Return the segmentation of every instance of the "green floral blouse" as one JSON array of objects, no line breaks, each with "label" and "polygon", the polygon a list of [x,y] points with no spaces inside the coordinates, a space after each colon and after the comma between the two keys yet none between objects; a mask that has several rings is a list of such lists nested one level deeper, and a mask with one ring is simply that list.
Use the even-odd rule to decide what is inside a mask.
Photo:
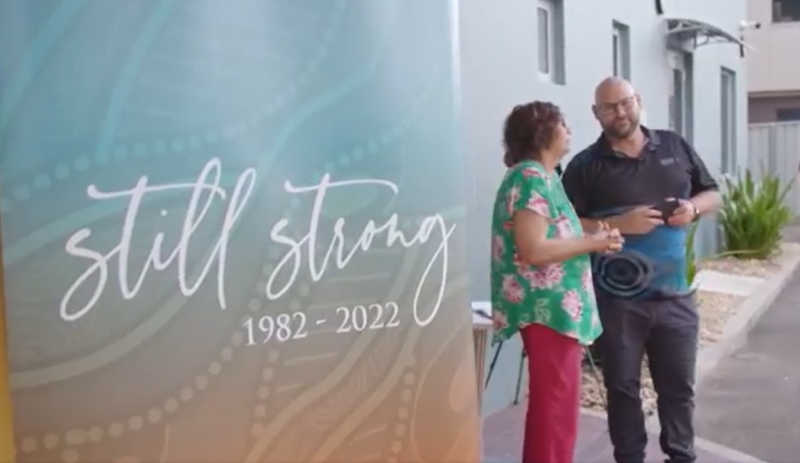
[{"label": "green floral blouse", "polygon": [[527,160],[509,169],[498,190],[495,202],[492,224],[491,271],[491,293],[495,334],[494,341],[499,342],[511,337],[521,328],[533,323],[542,324],[585,345],[591,344],[602,332],[597,312],[589,255],[581,255],[563,262],[538,267],[526,264],[519,259],[515,247],[512,218],[516,210],[527,209],[548,218],[550,223],[547,237],[552,238],[569,238],[583,235],[582,227],[557,175],[548,173],[541,164]]}]

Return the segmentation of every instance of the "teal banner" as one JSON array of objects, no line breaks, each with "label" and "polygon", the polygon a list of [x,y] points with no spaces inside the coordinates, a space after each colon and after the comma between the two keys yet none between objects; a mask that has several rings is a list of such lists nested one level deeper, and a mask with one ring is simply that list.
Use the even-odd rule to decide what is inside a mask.
[{"label": "teal banner", "polygon": [[465,249],[463,161],[459,145],[457,1],[403,0],[138,0],[132,1],[10,0],[0,2],[0,197],[9,391],[0,391],[0,406],[13,406],[13,437],[19,462],[441,462],[478,462],[478,413]]}]

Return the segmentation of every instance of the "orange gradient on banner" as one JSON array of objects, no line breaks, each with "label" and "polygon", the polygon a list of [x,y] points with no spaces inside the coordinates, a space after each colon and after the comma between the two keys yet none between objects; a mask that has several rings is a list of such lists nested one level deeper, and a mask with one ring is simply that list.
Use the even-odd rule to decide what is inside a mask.
[{"label": "orange gradient on banner", "polygon": [[[14,462],[13,424],[12,417],[12,410],[9,381],[9,370],[8,366],[6,324],[3,268],[0,264],[0,463]],[[2,262],[2,247],[0,244],[0,262]]]}]

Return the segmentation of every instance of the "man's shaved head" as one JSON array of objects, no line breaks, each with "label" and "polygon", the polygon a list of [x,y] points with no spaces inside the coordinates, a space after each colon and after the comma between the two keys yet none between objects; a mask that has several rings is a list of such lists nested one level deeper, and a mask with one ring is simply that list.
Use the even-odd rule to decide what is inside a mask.
[{"label": "man's shaved head", "polygon": [[618,77],[610,77],[603,80],[595,89],[595,103],[593,107],[593,112],[608,137],[618,139],[628,138],[639,130],[640,118],[640,99],[630,82]]},{"label": "man's shaved head", "polygon": [[595,104],[599,104],[616,101],[623,97],[635,95],[635,91],[631,83],[625,79],[617,77],[608,77],[601,82],[595,89]]}]

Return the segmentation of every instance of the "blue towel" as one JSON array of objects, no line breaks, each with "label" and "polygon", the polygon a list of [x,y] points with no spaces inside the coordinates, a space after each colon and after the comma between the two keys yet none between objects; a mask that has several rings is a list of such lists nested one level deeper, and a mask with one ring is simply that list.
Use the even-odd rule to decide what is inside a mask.
[{"label": "blue towel", "polygon": [[656,299],[674,297],[688,294],[692,291],[688,283],[685,247],[688,233],[688,227],[678,227],[667,225],[661,225],[645,235],[624,235],[625,243],[621,252],[614,254],[596,254],[592,256],[594,279],[596,289],[617,297],[629,299]]}]

